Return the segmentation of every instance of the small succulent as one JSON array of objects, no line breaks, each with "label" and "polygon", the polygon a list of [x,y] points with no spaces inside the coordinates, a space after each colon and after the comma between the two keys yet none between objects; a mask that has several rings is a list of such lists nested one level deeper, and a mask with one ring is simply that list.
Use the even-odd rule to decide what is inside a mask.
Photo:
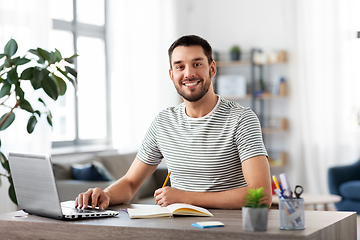
[{"label": "small succulent", "polygon": [[264,208],[269,206],[263,202],[266,200],[266,199],[263,192],[264,188],[263,187],[259,187],[261,188],[249,189],[247,194],[246,197],[246,203],[245,207],[254,208]]}]

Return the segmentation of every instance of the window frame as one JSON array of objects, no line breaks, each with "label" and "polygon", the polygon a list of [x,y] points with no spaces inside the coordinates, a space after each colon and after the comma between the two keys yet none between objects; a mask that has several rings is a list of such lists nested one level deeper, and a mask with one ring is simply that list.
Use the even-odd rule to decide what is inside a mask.
[{"label": "window frame", "polygon": [[[107,19],[106,15],[107,11],[107,0],[104,0],[104,8],[105,14],[104,25],[102,26],[95,25],[83,23],[77,21],[77,0],[73,0],[73,18],[72,22],[58,19],[52,19],[53,25],[53,30],[57,30],[66,31],[71,33],[73,37],[73,45],[74,53],[78,52],[77,51],[77,41],[78,37],[90,37],[102,39],[104,41],[105,61],[105,85],[106,119],[106,137],[99,139],[88,139],[84,140],[79,138],[79,112],[78,99],[76,93],[74,94],[75,106],[75,140],[57,141],[52,141],[52,148],[57,149],[67,147],[81,147],[95,145],[99,146],[103,146],[107,148],[112,146],[112,132],[111,128],[112,124],[111,119],[111,89],[109,76],[107,42],[106,31],[107,23]],[[74,64],[76,70],[77,68],[77,60],[75,58]]]}]

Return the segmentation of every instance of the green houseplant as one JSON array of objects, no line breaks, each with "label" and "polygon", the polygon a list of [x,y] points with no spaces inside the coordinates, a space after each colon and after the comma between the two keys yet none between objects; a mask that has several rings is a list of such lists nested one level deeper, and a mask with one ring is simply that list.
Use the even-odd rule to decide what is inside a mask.
[{"label": "green houseplant", "polygon": [[[63,58],[59,50],[51,51],[47,51],[41,48],[33,49],[28,50],[24,57],[14,56],[18,49],[18,44],[14,39],[10,39],[4,47],[4,53],[0,53],[0,113],[4,113],[0,118],[0,131],[6,130],[14,121],[16,116],[15,113],[22,110],[28,112],[29,116],[26,129],[29,134],[33,132],[39,118],[45,114],[48,124],[52,127],[52,116],[51,112],[47,107],[44,100],[40,98],[37,99],[46,110],[33,109],[34,101],[27,100],[27,97],[32,95],[34,92],[42,89],[50,98],[56,101],[58,97],[65,94],[67,90],[67,86],[66,81],[71,82],[75,89],[77,84],[76,79],[77,73],[73,66],[73,61],[78,55],[74,55],[68,58]],[[0,187],[3,176],[8,179],[10,186],[8,191],[10,199],[17,204],[11,173],[8,161],[1,146],[1,138],[0,141],[0,160],[2,167],[6,170],[5,174],[0,173]],[[30,81],[32,89],[24,90],[23,85],[24,81]],[[36,58],[31,59],[26,56],[29,55]]]},{"label": "green houseplant", "polygon": [[268,210],[268,206],[263,202],[266,200],[265,196],[263,192],[264,188],[260,187],[255,189],[249,189],[246,198],[246,205],[242,208],[243,224],[243,229],[249,231],[267,231]]},{"label": "green houseplant", "polygon": [[232,61],[237,61],[241,59],[241,48],[237,45],[233,45],[235,46],[231,47],[230,52],[230,56]]}]

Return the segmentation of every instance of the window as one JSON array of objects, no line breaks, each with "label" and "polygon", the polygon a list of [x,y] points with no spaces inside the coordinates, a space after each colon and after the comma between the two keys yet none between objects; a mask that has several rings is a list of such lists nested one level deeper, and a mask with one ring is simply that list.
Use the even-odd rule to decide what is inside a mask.
[{"label": "window", "polygon": [[50,34],[50,47],[59,49],[63,56],[67,57],[76,53],[79,55],[75,63],[78,73],[77,82],[78,80],[77,93],[69,82],[67,93],[51,106],[53,117],[53,147],[78,146],[93,144],[98,144],[111,145],[109,105],[110,97],[109,83],[106,65],[107,58],[106,51],[106,30],[105,12],[106,0],[50,0],[50,12],[53,23],[53,28]]}]

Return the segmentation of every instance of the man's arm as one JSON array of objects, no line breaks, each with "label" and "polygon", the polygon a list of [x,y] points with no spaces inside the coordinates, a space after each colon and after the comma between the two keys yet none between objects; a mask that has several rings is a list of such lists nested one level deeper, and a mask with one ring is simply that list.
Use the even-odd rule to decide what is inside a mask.
[{"label": "man's arm", "polygon": [[139,159],[135,158],[127,173],[121,178],[102,191],[100,188],[90,188],[87,192],[79,194],[75,201],[75,207],[83,208],[89,205],[95,206],[99,206],[99,208],[104,209],[110,205],[123,204],[128,203],[133,197],[142,184],[144,183],[146,179],[150,177],[152,173],[157,169],[157,165],[149,165],[142,162]]},{"label": "man's arm", "polygon": [[271,181],[269,164],[267,158],[264,156],[258,156],[246,160],[242,162],[242,170],[248,186],[235,189],[219,192],[189,192],[169,187],[162,188],[155,191],[154,197],[158,204],[165,207],[173,203],[186,203],[207,208],[235,209],[239,209],[245,205],[247,189],[263,187],[266,199],[265,203],[270,206],[272,202],[271,189]]}]

